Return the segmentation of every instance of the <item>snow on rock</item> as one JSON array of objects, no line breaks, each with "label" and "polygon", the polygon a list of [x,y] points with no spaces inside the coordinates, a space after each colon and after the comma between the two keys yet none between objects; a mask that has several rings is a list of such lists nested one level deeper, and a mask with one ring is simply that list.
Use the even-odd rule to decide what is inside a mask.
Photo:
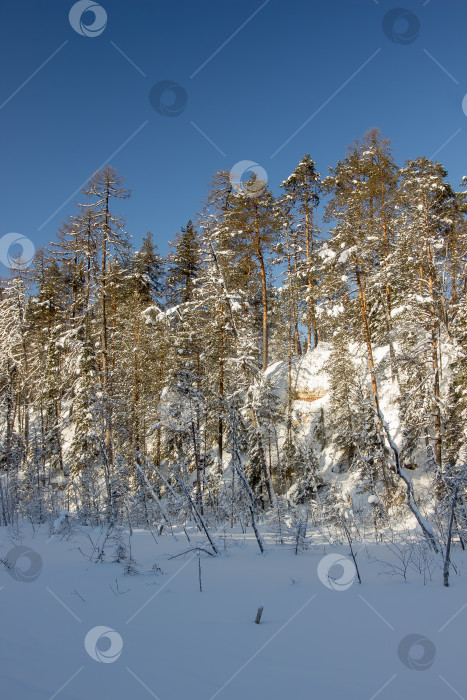
[{"label": "snow on rock", "polygon": [[[368,494],[358,472],[349,472],[331,438],[329,425],[331,420],[330,409],[330,390],[328,370],[332,351],[332,343],[320,341],[317,346],[300,357],[294,357],[292,367],[292,419],[295,426],[299,429],[300,439],[312,445],[318,457],[321,467],[319,475],[325,484],[335,483],[343,495],[360,507],[368,507],[377,503],[368,501]],[[377,376],[380,392],[379,398],[380,406],[395,442],[399,445],[401,438],[400,424],[397,404],[399,385],[391,380],[389,364],[389,346],[373,348]],[[272,388],[283,402],[287,402],[288,362],[277,362],[269,366],[265,374]],[[354,343],[349,345],[349,353],[356,367],[366,369],[368,385],[370,387],[370,378],[364,345]],[[324,444],[319,436],[323,429],[323,423],[328,438]],[[285,439],[285,428],[280,433],[280,439]],[[408,510],[406,518],[411,518]],[[422,478],[421,472],[416,478]]]}]

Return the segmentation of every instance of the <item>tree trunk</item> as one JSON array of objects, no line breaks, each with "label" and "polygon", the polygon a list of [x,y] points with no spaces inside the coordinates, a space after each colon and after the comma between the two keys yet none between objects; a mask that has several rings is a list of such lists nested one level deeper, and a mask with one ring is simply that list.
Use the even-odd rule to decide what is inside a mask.
[{"label": "tree trunk", "polygon": [[219,340],[220,349],[219,356],[219,384],[220,408],[218,424],[218,454],[220,462],[222,463],[223,455],[223,421],[224,399],[224,365],[225,361],[224,352],[224,310],[223,305],[221,302],[220,311],[220,317]]},{"label": "tree trunk", "polygon": [[105,209],[104,228],[102,240],[101,283],[101,344],[103,388],[105,417],[105,442],[106,458],[108,462],[108,467],[110,472],[113,462],[112,437],[112,412],[109,398],[110,394],[110,382],[109,361],[108,338],[107,305],[107,248],[110,216],[109,207],[109,196],[110,198],[109,186],[107,186],[107,190],[105,198]]},{"label": "tree trunk", "polygon": [[308,182],[308,175],[306,172],[305,177],[306,198],[305,196],[305,237],[306,249],[307,271],[307,286],[308,292],[307,296],[308,318],[308,323],[307,342],[308,350],[312,348],[311,339],[313,334],[313,347],[316,347],[318,343],[318,333],[315,308],[312,290],[313,280],[311,271],[313,242],[312,233],[312,220],[309,209]]},{"label": "tree trunk", "polygon": [[[391,378],[392,382],[396,381],[397,376],[395,352],[392,337],[391,304],[391,287],[389,282],[386,278],[385,291],[385,310],[387,334],[389,347],[390,358]],[[381,181],[382,205],[383,237],[384,259],[384,263],[387,273],[389,262],[389,239],[386,216],[384,189],[383,183]]]},{"label": "tree trunk", "polygon": [[262,371],[265,372],[268,365],[268,318],[267,320],[268,310],[267,285],[266,272],[261,248],[258,245],[257,254],[260,266],[262,291],[263,319],[263,335]]},{"label": "tree trunk", "polygon": [[433,374],[433,401],[434,423],[434,433],[435,437],[434,452],[436,462],[441,468],[442,460],[442,424],[440,404],[440,380],[438,356],[438,321],[435,304],[435,291],[433,275],[433,256],[430,246],[428,246],[428,256],[429,266],[428,281],[430,294],[432,302],[430,306],[431,322],[431,347]]},{"label": "tree trunk", "polygon": [[459,487],[460,486],[456,485],[454,494],[452,499],[451,510],[449,525],[448,530],[448,534],[445,558],[443,575],[444,579],[444,586],[449,587],[450,554],[451,548],[452,534],[455,510]]},{"label": "tree trunk", "polygon": [[371,332],[369,324],[368,310],[366,298],[366,288],[365,281],[356,259],[354,257],[355,272],[357,284],[364,334],[367,350],[367,354],[369,366],[374,404],[376,408],[377,399],[376,399],[378,392],[375,374],[374,361],[372,346]]}]

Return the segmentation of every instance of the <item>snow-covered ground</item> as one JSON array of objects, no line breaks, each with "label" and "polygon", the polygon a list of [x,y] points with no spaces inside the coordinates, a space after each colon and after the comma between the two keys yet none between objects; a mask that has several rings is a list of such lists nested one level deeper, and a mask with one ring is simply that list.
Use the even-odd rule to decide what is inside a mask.
[{"label": "snow-covered ground", "polygon": [[[307,699],[451,700],[467,696],[467,674],[465,633],[467,621],[467,554],[455,551],[458,575],[451,574],[451,587],[444,589],[439,569],[425,585],[421,575],[410,569],[407,582],[400,576],[385,575],[383,565],[371,560],[367,554],[389,562],[390,554],[383,544],[355,545],[362,584],[355,579],[348,548],[325,546],[311,529],[308,549],[296,555],[289,545],[279,545],[265,532],[268,553],[261,555],[251,532],[228,531],[215,534],[220,556],[194,552],[177,556],[197,545],[210,549],[197,530],[188,528],[189,542],[183,531],[154,537],[148,531],[133,532],[131,553],[138,573],[124,574],[124,563],[112,563],[115,544],[108,543],[103,562],[90,561],[99,553],[92,546],[103,538],[98,529],[80,528],[69,539],[51,534],[45,525],[34,533],[27,523],[17,532],[0,529],[0,558],[10,561],[18,554],[17,571],[0,566],[1,638],[0,698],[7,700],[144,700],[151,697],[166,700]],[[343,566],[330,567],[329,553],[344,555]],[[260,625],[253,623],[259,605],[265,606]],[[33,549],[29,556],[17,546]],[[199,561],[201,565],[202,593],[199,584]]]}]

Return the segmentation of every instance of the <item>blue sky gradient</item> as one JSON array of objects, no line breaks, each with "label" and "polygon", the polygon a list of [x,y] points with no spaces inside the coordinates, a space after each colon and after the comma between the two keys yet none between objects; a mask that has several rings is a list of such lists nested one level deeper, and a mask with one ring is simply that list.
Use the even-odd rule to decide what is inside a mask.
[{"label": "blue sky gradient", "polygon": [[[59,224],[75,210],[73,202],[82,199],[76,191],[107,161],[125,177],[133,197],[117,204],[137,247],[146,231],[151,230],[162,254],[167,253],[167,242],[200,208],[213,174],[242,160],[253,160],[266,169],[272,190],[277,194],[280,185],[307,151],[323,174],[345,154],[345,148],[372,126],[379,127],[384,137],[391,138],[397,163],[425,154],[444,163],[455,188],[467,171],[467,117],[461,104],[467,92],[467,1],[459,0],[401,0],[402,7],[417,17],[421,28],[405,44],[389,39],[382,29],[383,17],[399,4],[386,0],[237,0],[233,3],[222,0],[102,0],[108,22],[100,35],[89,37],[78,34],[68,22],[72,0],[2,0],[0,7],[0,55],[3,69],[0,89],[1,191],[0,237],[12,231],[29,237],[37,248],[53,239]],[[153,84],[170,79],[186,90],[187,104],[179,116],[169,117],[156,113],[148,98]],[[404,34],[408,26],[402,16],[395,26],[393,38]],[[88,25],[95,17],[89,12],[81,18]]]}]

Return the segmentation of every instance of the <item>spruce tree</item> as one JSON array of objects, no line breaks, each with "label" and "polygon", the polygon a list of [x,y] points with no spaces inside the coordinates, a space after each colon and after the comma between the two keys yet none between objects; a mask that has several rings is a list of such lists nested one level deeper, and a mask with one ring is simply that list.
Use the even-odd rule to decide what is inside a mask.
[{"label": "spruce tree", "polygon": [[198,234],[191,220],[189,220],[186,226],[181,228],[181,234],[177,233],[174,241],[172,245],[174,249],[168,256],[167,260],[168,266],[167,270],[166,295],[169,304],[175,305],[188,302],[192,297],[200,267],[200,243]]}]

